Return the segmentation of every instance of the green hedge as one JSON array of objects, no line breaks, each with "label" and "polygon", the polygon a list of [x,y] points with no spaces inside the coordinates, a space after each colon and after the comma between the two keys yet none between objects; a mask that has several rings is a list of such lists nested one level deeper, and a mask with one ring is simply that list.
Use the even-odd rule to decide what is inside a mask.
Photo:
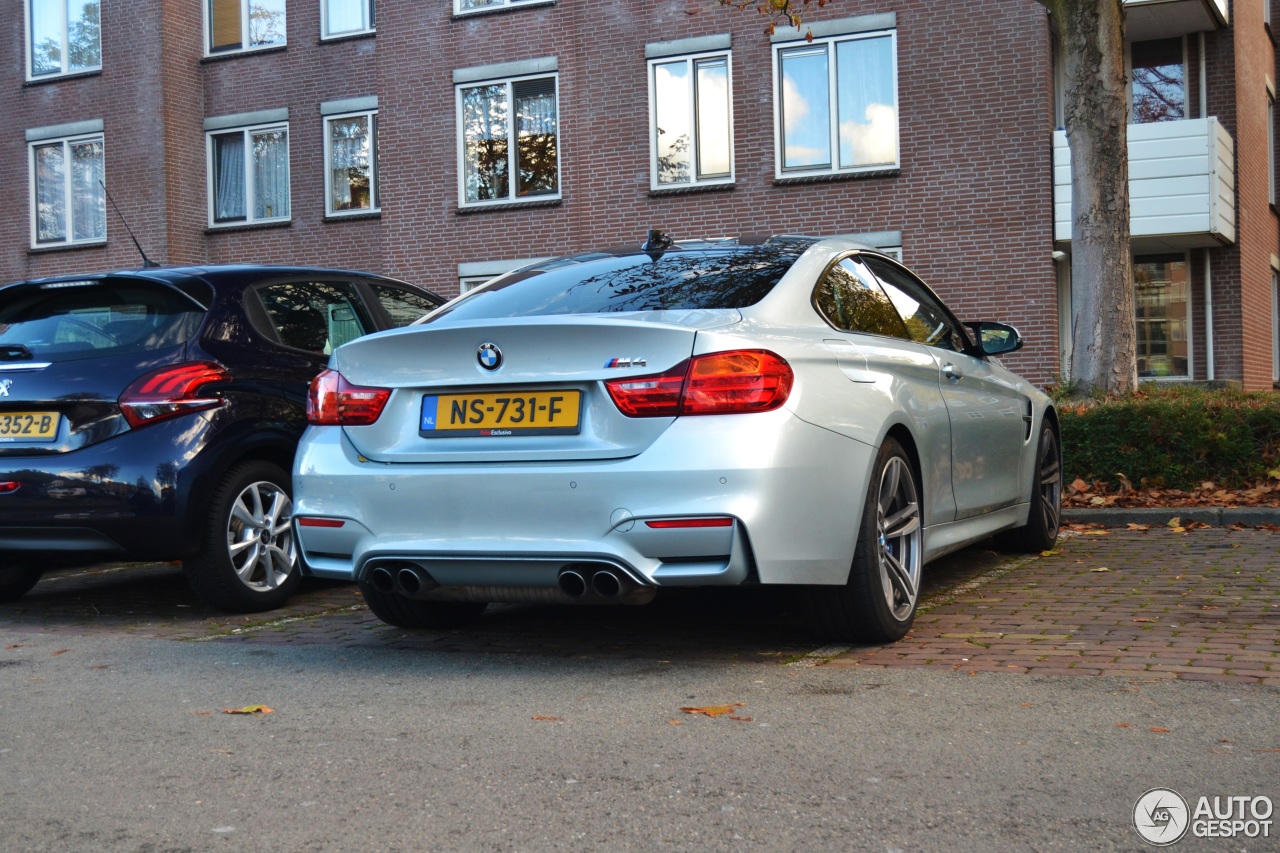
[{"label": "green hedge", "polygon": [[1133,484],[1174,489],[1192,489],[1209,480],[1224,488],[1244,488],[1277,476],[1280,435],[1280,393],[1247,393],[1230,389],[1208,389],[1194,386],[1149,384],[1130,397],[1081,402],[1060,401],[1065,480],[1068,484],[1078,478],[1090,483],[1098,481],[1111,486],[1119,485],[1121,474]]}]

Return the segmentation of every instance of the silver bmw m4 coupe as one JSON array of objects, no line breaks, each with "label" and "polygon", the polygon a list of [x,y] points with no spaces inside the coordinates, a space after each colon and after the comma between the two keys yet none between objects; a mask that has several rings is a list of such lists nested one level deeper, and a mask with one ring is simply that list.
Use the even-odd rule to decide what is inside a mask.
[{"label": "silver bmw m4 coupe", "polygon": [[457,627],[478,618],[488,602],[645,603],[667,588],[771,585],[792,590],[808,622],[833,641],[891,642],[905,635],[914,617],[926,562],[994,533],[1023,550],[1048,549],[1058,536],[1061,494],[1059,421],[1050,399],[997,361],[1023,344],[1015,328],[992,322],[961,324],[922,281],[890,257],[848,239],[795,237],[678,242],[654,230],[641,245],[549,260],[507,274],[456,299],[409,327],[372,335],[339,347],[309,389],[308,420],[293,471],[296,537],[310,574],[357,581],[371,610],[386,623],[409,628]]}]

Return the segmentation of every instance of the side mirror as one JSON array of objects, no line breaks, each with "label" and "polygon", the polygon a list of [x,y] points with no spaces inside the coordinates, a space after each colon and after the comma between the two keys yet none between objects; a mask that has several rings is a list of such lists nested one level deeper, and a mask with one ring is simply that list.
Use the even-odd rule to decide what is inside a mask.
[{"label": "side mirror", "polygon": [[1022,348],[1023,341],[1019,333],[1014,327],[1003,324],[991,322],[977,322],[966,324],[973,332],[978,342],[978,347],[982,354],[990,356],[999,355],[1013,352]]}]

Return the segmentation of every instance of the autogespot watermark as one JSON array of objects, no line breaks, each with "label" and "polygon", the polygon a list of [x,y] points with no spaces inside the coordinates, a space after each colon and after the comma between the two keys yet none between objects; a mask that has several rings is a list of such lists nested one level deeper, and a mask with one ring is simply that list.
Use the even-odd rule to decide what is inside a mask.
[{"label": "autogespot watermark", "polygon": [[1177,842],[1188,833],[1197,838],[1271,838],[1273,803],[1269,797],[1234,795],[1199,796],[1193,808],[1177,791],[1165,788],[1153,788],[1144,793],[1134,805],[1133,820],[1135,828],[1144,840],[1156,846],[1166,846]]}]

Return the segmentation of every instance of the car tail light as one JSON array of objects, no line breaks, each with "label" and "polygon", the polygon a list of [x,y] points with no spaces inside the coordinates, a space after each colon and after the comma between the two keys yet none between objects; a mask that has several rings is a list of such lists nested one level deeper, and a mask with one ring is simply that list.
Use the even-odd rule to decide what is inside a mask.
[{"label": "car tail light", "polygon": [[336,425],[351,426],[372,424],[377,421],[390,395],[390,389],[351,385],[338,371],[326,369],[314,378],[310,385],[307,402],[307,421],[314,425]]},{"label": "car tail light", "polygon": [[0,494],[9,494],[17,491],[20,487],[20,482],[16,481],[4,481],[0,483]]},{"label": "car tail light", "polygon": [[207,362],[193,362],[163,368],[144,375],[131,384],[118,399],[122,414],[130,425],[135,428],[174,416],[223,406],[225,399],[215,394],[200,394],[202,388],[211,383],[228,381],[232,377],[222,366]]},{"label": "car tail light", "polygon": [[697,356],[662,374],[606,381],[605,385],[616,406],[628,417],[670,417],[680,415],[726,414],[769,411],[784,405],[794,381],[794,373],[785,359],[771,352],[762,350],[739,350]]}]

